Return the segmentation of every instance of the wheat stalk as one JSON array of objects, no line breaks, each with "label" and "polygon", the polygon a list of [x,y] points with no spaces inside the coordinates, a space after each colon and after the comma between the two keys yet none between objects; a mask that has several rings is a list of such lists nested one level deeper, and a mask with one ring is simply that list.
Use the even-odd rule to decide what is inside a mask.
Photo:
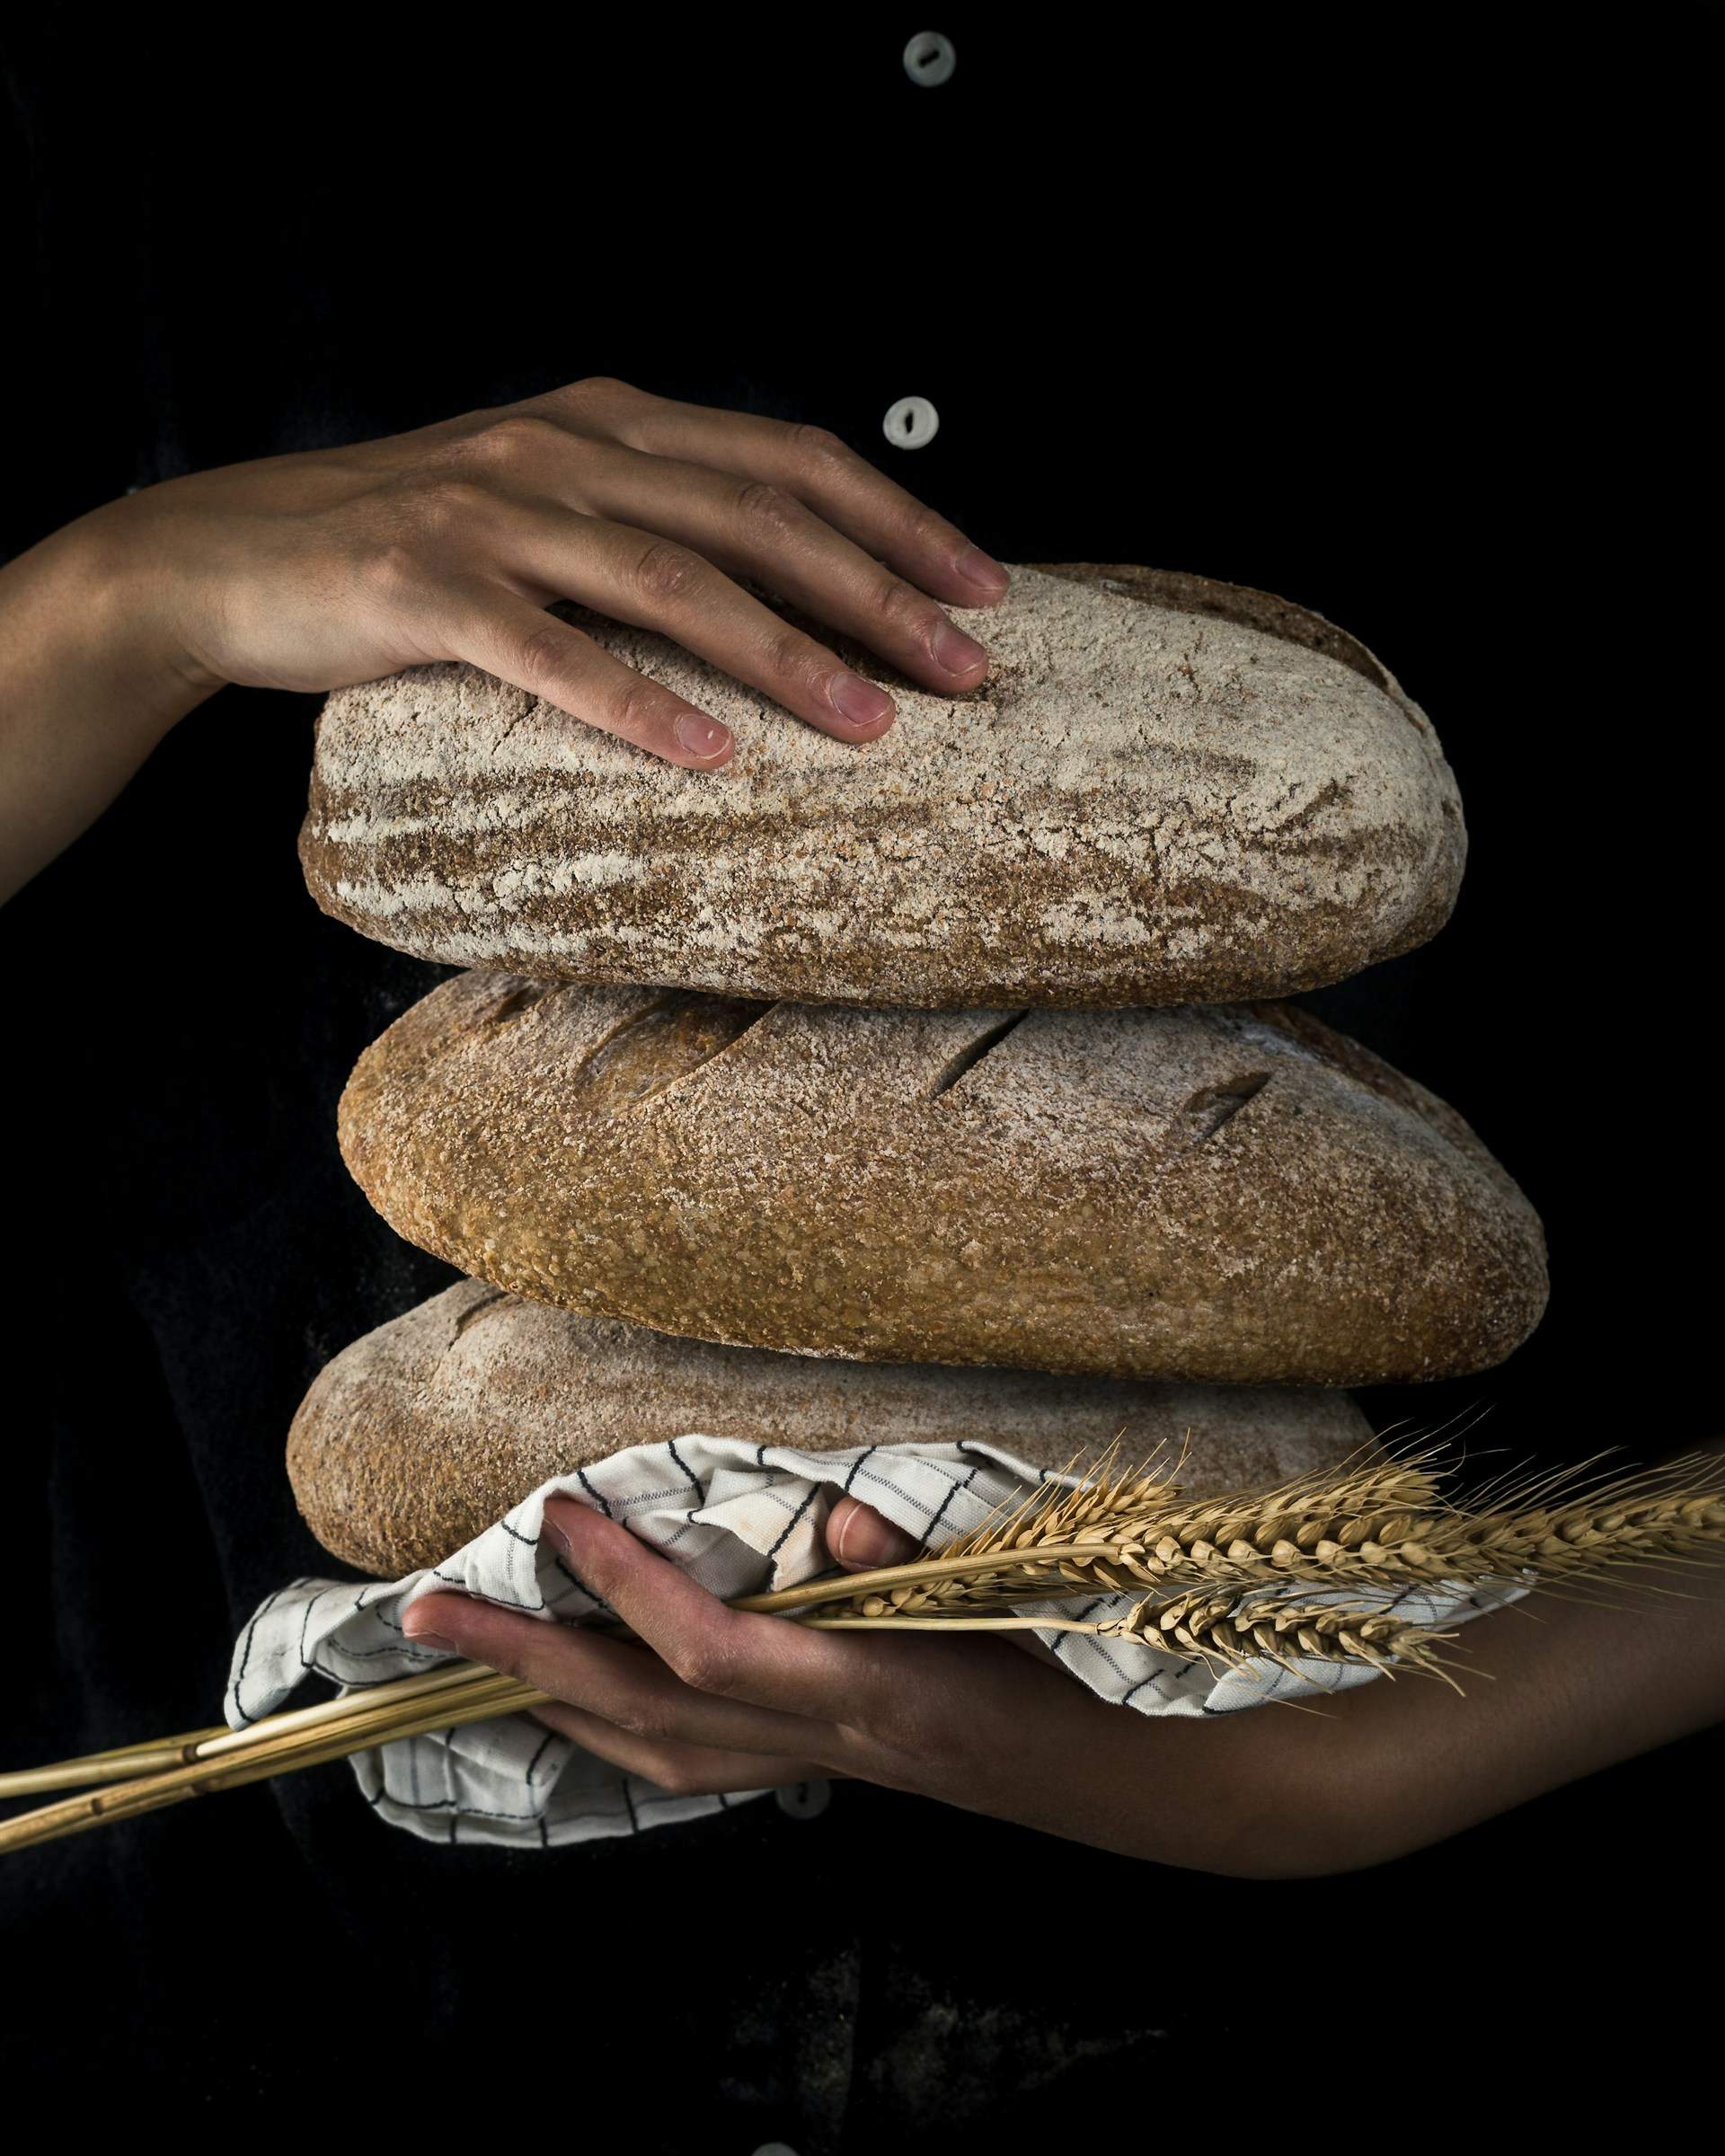
[{"label": "wheat stalk", "polygon": [[[224,1733],[197,1745],[193,1758],[165,1772],[132,1773],[104,1787],[0,1824],[0,1853],[64,1837],[199,1796],[336,1759],[379,1745],[517,1711],[544,1702],[547,1694],[479,1666],[464,1664],[452,1670],[369,1688],[364,1693],[262,1719],[247,1730]],[[66,1764],[79,1769],[109,1754]]]},{"label": "wheat stalk", "polygon": [[[1534,1586],[1603,1578],[1628,1565],[1678,1565],[1725,1540],[1725,1489],[1684,1488],[1685,1474],[1720,1463],[1701,1454],[1588,1489],[1587,1469],[1498,1481],[1488,1505],[1464,1511],[1443,1498],[1427,1456],[1370,1460],[1340,1474],[1312,1473],[1271,1490],[1193,1500],[1149,1467],[1119,1471],[1110,1452],[1078,1486],[1049,1485],[949,1543],[938,1558],[735,1600],[731,1608],[783,1613],[824,1630],[1082,1630],[1197,1656],[1225,1670],[1265,1658],[1291,1668],[1294,1658],[1443,1674],[1434,1648],[1449,1639],[1333,1590],[1469,1585],[1509,1578]],[[1,1852],[413,1736],[533,1708],[547,1695],[479,1666],[462,1664],[263,1719],[243,1732],[190,1732],[0,1779],[0,1797],[99,1780],[109,1785],[0,1824]],[[1022,1613],[1014,1604],[1100,1593],[1137,1595],[1127,1616],[1099,1621]],[[1320,1603],[1299,1588],[1332,1591]]]},{"label": "wheat stalk", "polygon": [[945,1546],[938,1558],[748,1598],[737,1606],[776,1613],[840,1598],[870,1615],[930,1606],[1003,1597],[1022,1600],[1056,1593],[1131,1592],[1217,1580],[1228,1566],[1250,1560],[1256,1568],[1247,1577],[1297,1577],[1296,1560],[1317,1567],[1316,1549],[1355,1548],[1376,1528],[1395,1531],[1396,1522],[1440,1504],[1436,1480],[1418,1461],[1376,1462],[1337,1475],[1314,1472],[1275,1489],[1195,1501],[1184,1498],[1178,1484],[1146,1468],[1116,1474],[1106,1461],[1076,1487],[1046,1484],[1002,1517],[999,1512]]},{"label": "wheat stalk", "polygon": [[[549,1694],[479,1665],[462,1663],[443,1670],[369,1687],[365,1692],[263,1719],[243,1731],[217,1729],[112,1750],[0,1779],[0,1795],[20,1795],[99,1780],[106,1785],[0,1824],[0,1854],[67,1836],[189,1799],[331,1761],[382,1745],[545,1704]],[[1314,1659],[1430,1667],[1429,1644],[1442,1636],[1384,1619],[1378,1611],[1237,1604],[1233,1598],[1185,1597],[1170,1604],[1143,1603],[1125,1619],[1101,1621],[1048,1615],[892,1620],[888,1629],[961,1630],[1046,1630],[1110,1634],[1161,1647],[1165,1640],[1225,1669],[1265,1655],[1284,1664],[1291,1643]],[[822,1629],[884,1629],[878,1619],[819,1617],[805,1621]]]},{"label": "wheat stalk", "polygon": [[1075,1489],[1038,1492],[1006,1519],[987,1521],[930,1560],[748,1598],[737,1606],[779,1614],[836,1603],[845,1614],[873,1619],[970,1615],[1058,1595],[1149,1592],[1165,1598],[1189,1589],[1331,1588],[1358,1591],[1414,1585],[1470,1586],[1495,1579],[1586,1580],[1628,1563],[1681,1563],[1725,1533],[1725,1489],[1695,1490],[1681,1485],[1698,1455],[1586,1490],[1584,1471],[1566,1471],[1513,1485],[1490,1510],[1462,1510],[1443,1498],[1434,1478],[1418,1460],[1367,1466],[1338,1478],[1304,1476],[1275,1490],[1190,1501],[1153,1472],[1106,1475]]},{"label": "wheat stalk", "polygon": [[1213,1676],[1267,1658],[1296,1674],[1303,1674],[1291,1657],[1338,1665],[1361,1663],[1391,1675],[1396,1664],[1425,1674],[1444,1674],[1433,1648],[1457,1636],[1398,1619],[1378,1604],[1355,1606],[1280,1597],[1243,1597],[1200,1590],[1163,1602],[1146,1596],[1122,1618],[1098,1620],[1036,1613],[1004,1615],[846,1615],[805,1618],[809,1629],[963,1632],[1019,1630],[1066,1631],[1125,1639],[1206,1662]]}]

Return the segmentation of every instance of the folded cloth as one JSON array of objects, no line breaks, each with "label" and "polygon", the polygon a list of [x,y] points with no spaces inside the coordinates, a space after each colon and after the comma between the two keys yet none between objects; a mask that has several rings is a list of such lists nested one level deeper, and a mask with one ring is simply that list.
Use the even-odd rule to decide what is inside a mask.
[{"label": "folded cloth", "polygon": [[[556,1494],[585,1502],[616,1519],[722,1599],[796,1584],[830,1568],[823,1526],[835,1498],[848,1491],[924,1542],[967,1532],[1023,1485],[1057,1480],[983,1442],[817,1453],[694,1435],[628,1449],[576,1474],[547,1480],[499,1522],[438,1565],[392,1583],[297,1579],[262,1604],[236,1644],[224,1712],[238,1729],[277,1710],[309,1674],[327,1678],[347,1693],[422,1672],[449,1658],[404,1638],[402,1613],[422,1595],[452,1586],[554,1622],[610,1614],[541,1532],[544,1502]],[[726,1796],[669,1795],[518,1714],[391,1744],[351,1757],[364,1797],[387,1822],[428,1840],[548,1848],[703,1816],[767,1791]],[[1215,1675],[1203,1661],[1118,1637],[1052,1630],[1036,1635],[1099,1697],[1147,1714],[1213,1715],[1349,1688],[1376,1675],[1369,1667],[1296,1658],[1294,1670],[1266,1660]],[[1453,1624],[1517,1598],[1523,1589],[1508,1586],[1336,1595],[1357,1607],[1370,1600],[1424,1625]],[[1101,1620],[1125,1615],[1136,1597],[1123,1594],[1084,1600],[1025,1602],[1022,1612]]]}]

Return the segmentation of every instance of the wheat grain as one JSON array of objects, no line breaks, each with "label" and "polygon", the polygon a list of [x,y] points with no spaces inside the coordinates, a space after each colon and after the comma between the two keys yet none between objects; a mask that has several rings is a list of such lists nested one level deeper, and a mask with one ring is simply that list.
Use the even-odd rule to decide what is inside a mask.
[{"label": "wheat grain", "polygon": [[1366,1468],[1331,1480],[1311,1475],[1276,1490],[1192,1501],[1154,1474],[1103,1475],[1074,1489],[1036,1493],[1016,1512],[960,1537],[932,1560],[748,1599],[738,1606],[776,1612],[834,1602],[858,1617],[977,1613],[1069,1594],[1246,1590],[1300,1586],[1351,1589],[1596,1578],[1626,1564],[1679,1564],[1725,1533],[1725,1492],[1680,1487],[1694,1460],[1575,1492],[1576,1471],[1535,1478],[1521,1487],[1544,1503],[1502,1502],[1485,1511],[1461,1510],[1443,1498],[1433,1476],[1416,1461]]},{"label": "wheat grain", "polygon": [[[1507,1578],[1535,1586],[1612,1577],[1625,1567],[1676,1566],[1725,1540],[1725,1489],[1683,1487],[1690,1472],[1719,1473],[1718,1459],[1699,1454],[1588,1489],[1588,1468],[1498,1479],[1490,1505],[1463,1511],[1442,1498],[1427,1454],[1371,1460],[1339,1475],[1310,1474],[1273,1490],[1194,1501],[1149,1466],[1120,1472],[1110,1452],[1077,1487],[1048,1486],[957,1539],[934,1559],[733,1601],[735,1609],[800,1614],[824,1627],[926,1630],[1031,1623],[1014,1605],[1099,1591],[1135,1594],[1134,1607],[1120,1619],[1053,1619],[1057,1629],[1108,1633],[1195,1655],[1215,1669],[1267,1659],[1292,1669],[1298,1659],[1444,1674],[1434,1648],[1450,1639],[1367,1603],[1314,1599],[1298,1590],[1462,1586]],[[13,1776],[13,1791],[111,1777],[110,1787],[0,1824],[0,1851],[16,1849],[412,1735],[533,1707],[545,1694],[464,1664],[261,1721],[244,1733],[197,1732]],[[183,1762],[164,1772],[137,1772],[167,1750]]]},{"label": "wheat grain", "polygon": [[1292,1656],[1331,1664],[1364,1663],[1387,1674],[1395,1665],[1441,1674],[1431,1649],[1456,1636],[1409,1621],[1381,1607],[1314,1603],[1300,1597],[1244,1597],[1198,1590],[1164,1601],[1144,1597],[1127,1615],[1098,1630],[1199,1657],[1211,1667],[1234,1668],[1265,1658],[1300,1674]]}]

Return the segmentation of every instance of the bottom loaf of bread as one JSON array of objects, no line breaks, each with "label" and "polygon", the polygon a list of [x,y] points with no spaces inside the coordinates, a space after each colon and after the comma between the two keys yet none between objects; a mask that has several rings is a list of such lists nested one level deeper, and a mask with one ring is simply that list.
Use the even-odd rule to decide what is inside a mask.
[{"label": "bottom loaf of bread", "polygon": [[300,1510],[323,1547],[358,1569],[390,1578],[437,1562],[490,1525],[538,1485],[632,1445],[698,1433],[808,1451],[987,1440],[1031,1464],[1056,1471],[1119,1440],[1126,1460],[1186,1455],[1181,1482],[1198,1492],[1260,1488],[1339,1462],[1369,1441],[1370,1427],[1349,1396],[1339,1391],[1108,1380],[982,1367],[866,1364],[720,1347],[554,1310],[468,1279],[355,1342],[320,1372],[295,1418],[288,1443],[288,1468]]}]

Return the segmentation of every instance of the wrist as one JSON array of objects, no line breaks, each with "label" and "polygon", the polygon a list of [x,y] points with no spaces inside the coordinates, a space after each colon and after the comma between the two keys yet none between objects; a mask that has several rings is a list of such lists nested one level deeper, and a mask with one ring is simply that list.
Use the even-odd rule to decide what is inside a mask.
[{"label": "wrist", "polygon": [[111,711],[126,716],[151,747],[224,683],[195,656],[181,632],[172,597],[174,570],[138,495],[108,504],[64,528],[49,543],[57,612],[76,623],[81,645],[104,680]]}]

